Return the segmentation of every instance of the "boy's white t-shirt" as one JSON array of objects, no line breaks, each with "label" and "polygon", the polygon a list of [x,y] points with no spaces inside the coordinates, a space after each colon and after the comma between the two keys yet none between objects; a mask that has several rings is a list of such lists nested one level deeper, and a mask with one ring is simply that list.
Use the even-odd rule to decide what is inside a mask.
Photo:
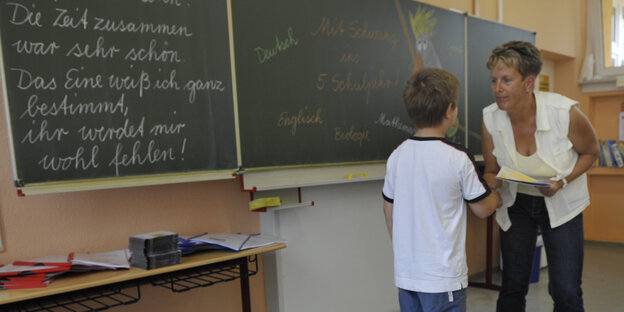
[{"label": "boy's white t-shirt", "polygon": [[466,288],[468,283],[465,247],[467,210],[465,201],[476,202],[488,196],[491,192],[484,180],[480,177],[473,156],[464,148],[441,138],[427,137],[411,137],[396,148],[387,161],[387,168],[383,192],[383,198],[393,204],[393,241],[395,282],[397,287],[408,290],[429,293],[446,292]]}]

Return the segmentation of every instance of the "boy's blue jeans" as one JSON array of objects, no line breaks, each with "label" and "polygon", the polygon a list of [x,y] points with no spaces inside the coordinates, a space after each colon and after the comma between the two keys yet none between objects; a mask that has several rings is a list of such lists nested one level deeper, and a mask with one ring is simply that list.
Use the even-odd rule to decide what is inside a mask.
[{"label": "boy's blue jeans", "polygon": [[549,285],[549,293],[554,301],[554,311],[584,311],[581,286],[584,250],[583,218],[581,214],[562,225],[552,229],[543,197],[537,197],[518,193],[515,203],[508,210],[512,225],[507,232],[500,230],[501,247],[503,270],[502,286],[497,303],[497,311],[511,312],[516,311],[525,311],[526,302],[525,297],[528,291],[536,243],[538,225],[541,230],[548,263]]},{"label": "boy's blue jeans", "polygon": [[411,291],[399,288],[399,301],[401,312],[466,312],[466,289],[449,292],[440,293],[424,293]]}]

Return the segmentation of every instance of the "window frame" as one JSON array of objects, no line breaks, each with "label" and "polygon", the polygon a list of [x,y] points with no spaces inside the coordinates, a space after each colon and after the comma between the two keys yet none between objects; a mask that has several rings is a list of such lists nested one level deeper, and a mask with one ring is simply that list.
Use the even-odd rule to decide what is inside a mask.
[{"label": "window frame", "polygon": [[[624,75],[624,65],[616,67],[605,67],[605,63],[604,56],[605,58],[604,43],[605,39],[610,40],[612,38],[604,38],[603,25],[604,24],[602,10],[602,0],[588,0],[588,5],[593,5],[595,10],[588,10],[588,14],[593,14],[597,16],[588,16],[588,22],[593,20],[601,22],[600,23],[599,27],[594,27],[594,32],[587,35],[592,35],[599,40],[594,40],[595,62],[595,74],[599,76],[616,78],[614,77]],[[614,12],[613,16],[619,16],[618,12]],[[617,29],[616,32],[611,35],[613,36],[617,36]],[[609,27],[618,27],[616,22],[616,25]],[[620,43],[624,45],[624,42]]]}]

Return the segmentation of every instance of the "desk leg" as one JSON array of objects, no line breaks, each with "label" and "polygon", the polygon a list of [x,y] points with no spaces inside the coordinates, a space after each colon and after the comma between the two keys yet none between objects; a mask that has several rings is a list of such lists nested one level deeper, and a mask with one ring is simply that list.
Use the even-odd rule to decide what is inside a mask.
[{"label": "desk leg", "polygon": [[248,264],[247,257],[239,258],[240,280],[241,285],[242,307],[242,312],[251,312],[250,292],[249,279]]},{"label": "desk leg", "polygon": [[494,218],[491,214],[486,221],[487,225],[486,238],[486,283],[479,283],[473,282],[469,283],[469,286],[477,287],[494,290],[500,290],[500,286],[492,283],[492,267],[493,239],[493,226]]}]

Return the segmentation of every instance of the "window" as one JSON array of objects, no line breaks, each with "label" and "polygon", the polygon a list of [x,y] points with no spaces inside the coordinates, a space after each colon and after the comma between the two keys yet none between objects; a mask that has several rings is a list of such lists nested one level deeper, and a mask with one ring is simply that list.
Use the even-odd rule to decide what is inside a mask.
[{"label": "window", "polygon": [[624,66],[624,0],[613,0],[612,8],[611,31],[612,31],[611,38],[611,66],[617,67]]},{"label": "window", "polygon": [[613,77],[619,75],[624,75],[624,0],[588,0],[588,23],[596,23],[601,27],[592,27],[588,24],[588,36],[594,36],[594,47],[589,47],[597,57],[595,61],[595,76],[608,77]]}]

